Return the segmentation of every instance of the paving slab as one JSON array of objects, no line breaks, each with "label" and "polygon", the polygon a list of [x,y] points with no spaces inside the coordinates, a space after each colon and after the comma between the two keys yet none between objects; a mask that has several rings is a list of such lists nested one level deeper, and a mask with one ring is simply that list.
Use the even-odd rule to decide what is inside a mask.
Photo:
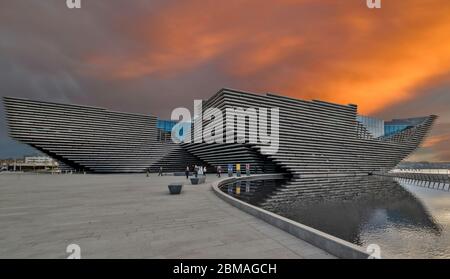
[{"label": "paving slab", "polygon": [[[224,202],[213,193],[209,183],[218,179],[213,175],[208,175],[207,184],[193,185],[183,177],[136,174],[100,175],[88,174],[62,174],[58,175],[42,174],[0,174],[0,258],[67,258],[66,247],[72,243],[81,246],[81,258],[300,258],[334,258],[333,256]],[[181,195],[169,195],[167,185],[172,182],[185,182]]]}]

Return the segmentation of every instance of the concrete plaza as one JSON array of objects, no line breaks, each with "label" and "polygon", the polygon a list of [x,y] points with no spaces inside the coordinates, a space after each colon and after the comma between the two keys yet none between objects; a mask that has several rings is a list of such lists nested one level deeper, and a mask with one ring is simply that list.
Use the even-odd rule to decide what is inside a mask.
[{"label": "concrete plaza", "polygon": [[[209,183],[201,185],[190,185],[184,177],[167,176],[159,177],[154,174],[147,178],[144,174],[126,175],[38,174],[0,174],[0,258],[67,258],[66,247],[72,243],[81,246],[81,258],[333,258],[331,255],[289,234],[235,208],[215,196]],[[169,195],[167,187],[169,182],[186,182],[181,195]],[[208,182],[216,180],[215,175],[209,175]]]}]

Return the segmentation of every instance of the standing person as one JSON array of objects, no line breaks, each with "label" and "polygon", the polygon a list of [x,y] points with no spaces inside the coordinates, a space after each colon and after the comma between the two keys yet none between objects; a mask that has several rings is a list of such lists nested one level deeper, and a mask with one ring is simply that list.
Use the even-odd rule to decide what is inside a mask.
[{"label": "standing person", "polygon": [[204,167],[203,168],[203,174],[206,175],[207,170],[206,166]]},{"label": "standing person", "polygon": [[196,179],[198,176],[198,168],[196,164],[194,167],[194,175]]},{"label": "standing person", "polygon": [[186,179],[190,178],[189,177],[189,166],[186,166],[185,175],[186,175]]},{"label": "standing person", "polygon": [[149,177],[150,172],[150,168],[147,168],[146,171],[146,176]]},{"label": "standing person", "polygon": [[159,169],[159,171],[158,176],[162,176],[163,169],[162,165]]},{"label": "standing person", "polygon": [[217,166],[217,177],[219,177],[220,179],[221,175],[221,166],[219,166],[221,165]]}]

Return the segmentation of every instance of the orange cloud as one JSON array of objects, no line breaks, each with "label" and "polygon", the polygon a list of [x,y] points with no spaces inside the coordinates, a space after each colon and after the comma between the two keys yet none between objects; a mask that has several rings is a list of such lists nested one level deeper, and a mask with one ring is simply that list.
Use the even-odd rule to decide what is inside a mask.
[{"label": "orange cloud", "polygon": [[441,119],[438,119],[437,124],[433,128],[430,135],[426,139],[422,146],[418,151],[411,155],[408,159],[410,161],[421,161],[444,162],[449,162],[450,154],[449,144],[450,142],[450,123],[446,123],[441,121]]},{"label": "orange cloud", "polygon": [[322,64],[312,70],[316,73],[312,81],[305,80],[304,73],[300,72],[295,81],[291,82],[286,91],[291,95],[301,95],[305,90],[305,83],[309,85],[305,92],[308,97],[320,98],[340,103],[356,103],[363,113],[371,114],[387,106],[399,103],[415,96],[415,89],[424,83],[450,71],[450,19],[448,15],[450,11],[450,1],[430,1],[425,4],[421,1],[409,1],[395,6],[385,5],[380,15],[373,13],[369,15],[366,11],[356,12],[345,14],[343,22],[349,23],[347,35],[351,36],[352,44],[336,44],[332,40],[330,44],[332,48],[342,48],[338,55],[331,57],[332,61]]},{"label": "orange cloud", "polygon": [[258,72],[280,64],[284,60],[296,53],[298,53],[301,49],[303,41],[301,38],[293,36],[289,37],[278,37],[277,40],[267,45],[264,41],[262,44],[260,40],[255,40],[253,47],[241,52],[237,54],[238,57],[230,63],[227,70],[232,74],[240,76],[245,76],[257,74]]},{"label": "orange cloud", "polygon": [[96,72],[112,78],[127,79],[154,76],[180,75],[208,63],[214,64],[219,74],[226,75],[249,90],[262,91],[268,90],[300,98],[329,100],[333,102],[358,104],[361,113],[372,114],[387,106],[398,104],[415,96],[416,88],[450,71],[450,0],[435,0],[385,1],[381,10],[368,10],[363,0],[333,1],[290,0],[273,2],[264,2],[253,0],[235,1],[193,1],[164,5],[155,17],[131,19],[121,30],[137,46],[129,51],[125,48],[121,54],[95,53],[87,61]]},{"label": "orange cloud", "polygon": [[436,145],[444,143],[448,143],[450,140],[450,134],[442,134],[444,135],[439,135],[431,136],[427,138],[423,145],[423,147],[432,147]]}]

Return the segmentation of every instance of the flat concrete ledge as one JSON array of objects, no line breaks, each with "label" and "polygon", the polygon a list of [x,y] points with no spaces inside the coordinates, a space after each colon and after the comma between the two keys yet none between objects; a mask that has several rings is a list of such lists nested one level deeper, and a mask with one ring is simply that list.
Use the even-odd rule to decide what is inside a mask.
[{"label": "flat concrete ledge", "polygon": [[350,259],[368,259],[370,255],[364,251],[361,247],[341,239],[289,219],[244,202],[229,195],[223,192],[219,188],[220,186],[229,183],[239,180],[246,180],[248,179],[255,180],[263,178],[266,179],[275,178],[279,178],[279,175],[255,175],[250,177],[230,178],[212,183],[212,188],[216,195],[223,200],[245,212],[256,217],[309,243],[339,258]]}]

